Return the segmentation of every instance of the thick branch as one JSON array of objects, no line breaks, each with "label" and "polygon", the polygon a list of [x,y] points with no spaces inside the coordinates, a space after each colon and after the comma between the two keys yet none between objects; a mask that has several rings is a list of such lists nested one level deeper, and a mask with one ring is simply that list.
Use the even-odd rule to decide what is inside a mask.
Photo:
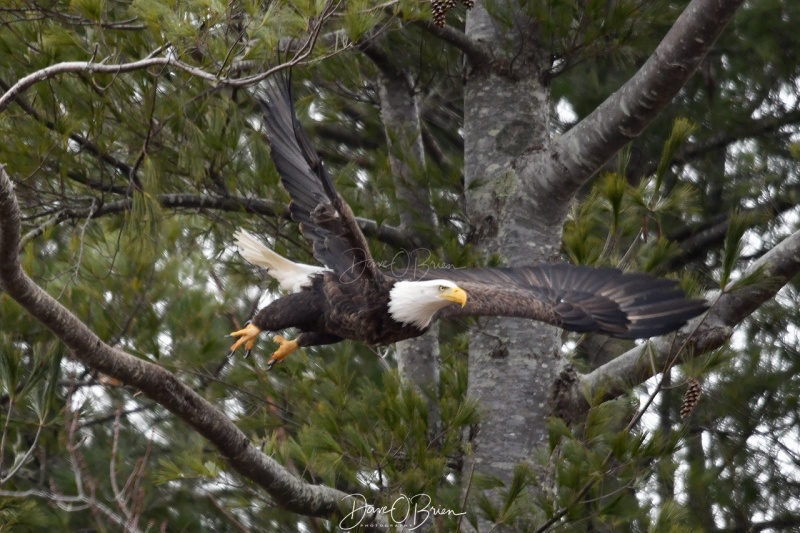
[{"label": "thick branch", "polygon": [[641,69],[620,89],[577,125],[554,142],[549,150],[531,156],[524,168],[531,173],[530,180],[549,191],[555,202],[567,205],[574,194],[604,163],[655,119],[691,76],[744,0],[693,0],[687,7]]},{"label": "thick branch", "polygon": [[619,396],[633,386],[641,383],[666,368],[667,363],[678,357],[677,362],[682,362],[722,346],[731,335],[732,329],[768,300],[774,297],[779,290],[800,272],[800,231],[797,231],[751,265],[744,274],[744,280],[756,274],[759,282],[732,283],[716,300],[707,314],[692,321],[679,332],[675,338],[668,336],[658,338],[649,343],[638,346],[581,378],[577,386],[573,408],[580,408],[580,391],[588,392],[590,398],[600,392],[609,397]]},{"label": "thick branch", "polygon": [[139,359],[107,345],[73,314],[34,283],[21,268],[18,252],[20,241],[20,224],[19,211],[12,184],[4,168],[0,166],[0,286],[35,318],[56,334],[72,351],[73,356],[86,365],[138,389],[187,423],[217,447],[233,468],[265,489],[278,504],[291,511],[310,516],[343,515],[339,506],[348,501],[349,495],[325,486],[308,484],[292,475],[280,465],[251,444],[245,434],[240,430],[220,411],[162,367]]},{"label": "thick branch", "polygon": [[421,20],[414,20],[413,24],[420,27],[429,33],[450,44],[462,51],[474,68],[485,68],[492,64],[493,58],[490,50],[477,41],[472,39],[464,33],[450,26],[438,27],[433,24],[429,21]]}]

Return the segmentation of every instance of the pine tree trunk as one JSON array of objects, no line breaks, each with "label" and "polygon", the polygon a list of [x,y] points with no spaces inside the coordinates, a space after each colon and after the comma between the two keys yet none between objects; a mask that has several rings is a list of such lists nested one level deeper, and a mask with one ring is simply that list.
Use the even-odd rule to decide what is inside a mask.
[{"label": "pine tree trunk", "polygon": [[[513,29],[504,28],[491,18],[479,2],[468,14],[466,31],[469,37],[490,47],[496,59],[491,67],[474,68],[468,72],[465,93],[465,173],[468,215],[474,231],[473,239],[486,259],[497,255],[505,265],[521,265],[556,260],[559,256],[563,219],[553,216],[546,198],[538,197],[535,184],[522,181],[512,164],[520,155],[541,150],[548,145],[549,86],[542,82],[548,64],[537,49],[534,35],[525,34],[535,26],[525,23],[523,14],[516,14],[517,23]],[[473,330],[470,340],[469,369],[469,395],[479,399],[483,411],[482,422],[472,444],[472,452],[466,461],[465,475],[488,475],[509,482],[517,464],[529,458],[534,448],[545,439],[549,389],[559,369],[559,337],[556,328],[524,320],[499,318],[482,320]]]}]

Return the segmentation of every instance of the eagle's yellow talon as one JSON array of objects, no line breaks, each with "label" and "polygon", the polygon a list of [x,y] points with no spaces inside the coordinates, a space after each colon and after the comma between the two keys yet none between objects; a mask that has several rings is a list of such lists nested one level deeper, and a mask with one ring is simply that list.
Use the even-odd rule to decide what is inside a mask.
[{"label": "eagle's yellow talon", "polygon": [[230,336],[240,338],[230,348],[231,353],[235,352],[240,347],[244,345],[246,352],[252,350],[256,340],[261,331],[261,329],[249,322],[243,329],[231,333]]},{"label": "eagle's yellow talon", "polygon": [[267,364],[268,368],[270,368],[275,364],[282,361],[290,354],[298,348],[298,344],[296,340],[288,340],[279,335],[274,335],[273,341],[281,345],[272,355]]}]

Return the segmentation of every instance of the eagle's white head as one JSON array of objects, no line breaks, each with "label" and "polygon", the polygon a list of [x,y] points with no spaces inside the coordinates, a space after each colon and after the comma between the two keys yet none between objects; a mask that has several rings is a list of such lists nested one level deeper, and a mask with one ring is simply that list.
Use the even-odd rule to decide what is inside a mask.
[{"label": "eagle's white head", "polygon": [[390,292],[390,297],[388,306],[390,315],[395,321],[408,325],[413,325],[421,329],[427,328],[437,311],[449,305],[460,304],[463,308],[467,302],[467,293],[452,281],[439,279],[440,280],[414,281],[402,281],[396,282]]}]

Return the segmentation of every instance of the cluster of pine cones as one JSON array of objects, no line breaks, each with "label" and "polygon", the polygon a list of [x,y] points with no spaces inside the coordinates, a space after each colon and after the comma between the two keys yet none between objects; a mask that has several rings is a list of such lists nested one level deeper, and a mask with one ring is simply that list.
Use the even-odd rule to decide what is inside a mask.
[{"label": "cluster of pine cones", "polygon": [[[457,0],[431,0],[433,20],[434,25],[440,28],[445,26],[446,15],[449,10],[455,8],[457,4]],[[460,0],[467,9],[471,9],[474,5],[474,0]]]}]

